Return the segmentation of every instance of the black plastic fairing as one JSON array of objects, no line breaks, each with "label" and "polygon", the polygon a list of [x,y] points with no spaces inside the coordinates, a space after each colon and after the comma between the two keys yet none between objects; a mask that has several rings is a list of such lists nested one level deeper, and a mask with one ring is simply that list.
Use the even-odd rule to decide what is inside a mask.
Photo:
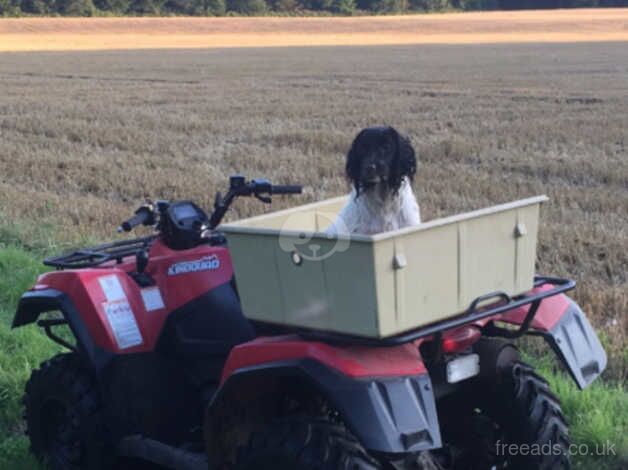
[{"label": "black plastic fairing", "polygon": [[209,406],[209,417],[213,409],[219,409],[224,400],[241,388],[249,387],[258,380],[270,380],[277,377],[300,379],[311,385],[311,390],[317,390],[339,413],[344,423],[368,451],[386,454],[403,454],[441,447],[441,439],[435,402],[430,379],[427,374],[397,377],[351,378],[334,369],[312,359],[295,360],[274,362],[257,366],[239,369],[229,377],[217,392]]},{"label": "black plastic fairing", "polygon": [[233,346],[254,339],[255,335],[254,329],[242,313],[238,298],[230,281],[213,289],[170,313],[166,321],[157,345],[157,351],[166,352],[178,357],[200,357],[218,354],[228,354]]},{"label": "black plastic fairing", "polygon": [[98,347],[92,339],[77,309],[69,297],[62,292],[55,289],[43,289],[45,290],[29,291],[23,294],[18,304],[17,310],[12,325],[12,329],[36,322],[42,313],[54,311],[61,311],[77,341],[78,351],[96,371],[100,370],[111,359],[112,354]]},{"label": "black plastic fairing", "polygon": [[566,312],[555,326],[548,332],[542,335],[559,357],[580,389],[583,389],[589,385],[603,372],[607,364],[607,356],[595,331],[578,305],[572,299]]}]

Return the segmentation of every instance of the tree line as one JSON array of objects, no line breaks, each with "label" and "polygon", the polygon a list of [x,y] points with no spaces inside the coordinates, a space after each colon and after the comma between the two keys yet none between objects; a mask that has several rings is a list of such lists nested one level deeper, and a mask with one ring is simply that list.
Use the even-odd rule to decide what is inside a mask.
[{"label": "tree line", "polygon": [[172,15],[219,16],[233,14],[247,15],[278,14],[313,14],[317,13],[347,15],[364,12],[381,13],[441,11],[448,10],[503,10],[593,7],[628,6],[628,0],[0,0],[0,16],[39,15],[91,16],[98,15]]}]

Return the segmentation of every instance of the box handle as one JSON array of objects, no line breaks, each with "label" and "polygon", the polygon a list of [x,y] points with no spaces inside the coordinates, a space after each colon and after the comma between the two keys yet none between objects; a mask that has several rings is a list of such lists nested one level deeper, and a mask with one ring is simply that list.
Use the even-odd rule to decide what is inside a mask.
[{"label": "box handle", "polygon": [[489,293],[478,297],[474,300],[473,300],[468,309],[466,313],[471,313],[476,311],[479,304],[486,302],[493,299],[497,300],[501,300],[508,303],[512,302],[512,298],[506,293],[502,291],[497,291],[495,292]]}]

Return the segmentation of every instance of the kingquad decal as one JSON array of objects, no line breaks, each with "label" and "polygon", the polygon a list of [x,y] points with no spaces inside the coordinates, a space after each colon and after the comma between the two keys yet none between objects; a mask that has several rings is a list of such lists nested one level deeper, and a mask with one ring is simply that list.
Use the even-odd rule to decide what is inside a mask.
[{"label": "kingquad decal", "polygon": [[220,266],[220,260],[215,254],[196,260],[181,262],[171,265],[168,270],[168,275],[170,276],[184,274],[194,272],[209,270],[217,270]]}]

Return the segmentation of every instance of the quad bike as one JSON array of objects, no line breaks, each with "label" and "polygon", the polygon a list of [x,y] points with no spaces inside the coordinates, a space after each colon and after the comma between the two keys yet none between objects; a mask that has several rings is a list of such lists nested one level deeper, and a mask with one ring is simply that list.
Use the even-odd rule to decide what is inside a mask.
[{"label": "quad bike", "polygon": [[[543,336],[581,389],[591,383],[603,371],[607,360],[599,341],[581,309],[563,293],[576,285],[570,280],[537,276],[533,290],[517,297],[489,294],[475,300],[466,313],[388,338],[376,339],[305,331],[247,320],[242,312],[226,238],[216,229],[235,198],[249,195],[270,203],[272,195],[300,193],[299,186],[275,186],[266,181],[232,177],[227,195],[218,195],[210,218],[192,201],[146,203],[118,229],[127,232],[139,225],[155,226],[154,235],[97,246],[45,260],[55,271],[44,274],[20,300],[12,327],[37,323],[51,339],[69,350],[44,362],[27,383],[24,398],[26,426],[33,454],[54,470],[130,468],[153,464],[172,469],[372,469],[395,468],[440,469],[570,469],[568,428],[559,403],[545,379],[521,360],[513,340],[525,334]],[[540,452],[512,452],[511,446],[539,446]],[[69,327],[71,335],[54,332],[59,325]],[[39,317],[43,312],[61,311],[58,317]]]}]

